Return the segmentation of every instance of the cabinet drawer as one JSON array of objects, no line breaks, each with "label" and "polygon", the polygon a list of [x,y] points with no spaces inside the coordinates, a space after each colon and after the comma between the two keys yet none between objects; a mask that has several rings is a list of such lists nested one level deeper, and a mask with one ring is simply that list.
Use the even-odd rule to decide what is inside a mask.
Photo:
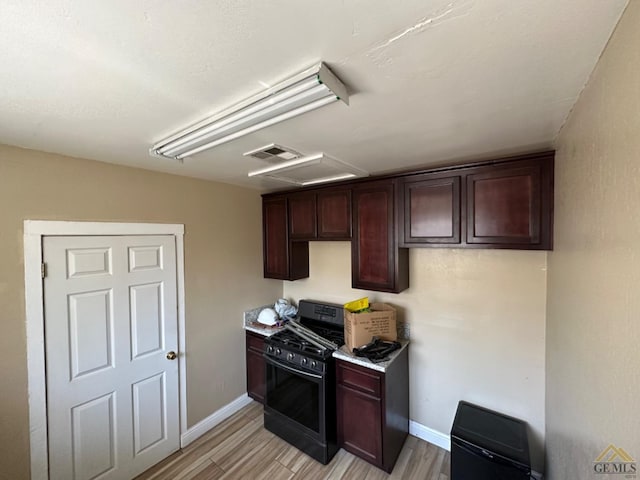
[{"label": "cabinet drawer", "polygon": [[382,389],[380,376],[376,373],[367,369],[363,369],[340,363],[338,366],[337,378],[338,376],[338,383],[370,395],[380,398]]},{"label": "cabinet drawer", "polygon": [[263,337],[247,333],[246,336],[246,344],[247,348],[250,348],[262,352],[264,348],[264,339]]}]

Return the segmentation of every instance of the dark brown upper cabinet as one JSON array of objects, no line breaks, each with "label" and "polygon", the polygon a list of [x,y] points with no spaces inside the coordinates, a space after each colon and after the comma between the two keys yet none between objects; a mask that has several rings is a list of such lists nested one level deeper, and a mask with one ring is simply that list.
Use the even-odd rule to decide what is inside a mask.
[{"label": "dark brown upper cabinet", "polygon": [[546,249],[552,249],[553,181],[553,156],[545,158],[478,167],[471,169],[466,176],[466,243],[470,246],[480,246],[486,248]]},{"label": "dark brown upper cabinet", "polygon": [[289,238],[292,240],[307,240],[317,238],[316,203],[316,197],[315,193],[305,193],[288,195],[289,229]]},{"label": "dark brown upper cabinet", "polygon": [[349,240],[351,236],[351,190],[342,188],[336,189],[329,188],[325,190],[297,193],[287,195],[289,220],[289,239],[294,240]]},{"label": "dark brown upper cabinet", "polygon": [[322,240],[347,240],[351,239],[352,232],[351,223],[351,189],[345,188],[338,189],[330,189],[318,191],[317,196],[317,228],[318,238]]},{"label": "dark brown upper cabinet", "polygon": [[286,196],[281,196],[263,199],[263,247],[264,277],[285,280],[294,280],[309,277],[308,242],[290,240],[288,229],[288,205]]},{"label": "dark brown upper cabinet", "polygon": [[399,210],[400,246],[418,246],[422,244],[440,245],[447,244],[459,244],[461,240],[461,176],[431,175],[427,174],[403,178],[400,203],[404,206]]},{"label": "dark brown upper cabinet", "polygon": [[408,249],[398,248],[396,233],[395,192],[397,179],[366,182],[354,185],[352,194],[353,208],[352,271],[352,287],[356,288],[397,293],[406,289],[409,284]]},{"label": "dark brown upper cabinet", "polygon": [[264,277],[293,280],[309,277],[308,240],[352,240],[352,284],[354,288],[388,292],[400,292],[408,287],[408,247],[490,248],[551,250],[553,242],[553,191],[554,151],[468,164],[436,168],[307,189],[263,195]]},{"label": "dark brown upper cabinet", "polygon": [[553,197],[553,152],[500,161],[481,163],[472,165],[439,169],[429,172],[403,176],[399,198],[399,246],[404,247],[451,247],[474,248],[535,249],[552,249]]}]

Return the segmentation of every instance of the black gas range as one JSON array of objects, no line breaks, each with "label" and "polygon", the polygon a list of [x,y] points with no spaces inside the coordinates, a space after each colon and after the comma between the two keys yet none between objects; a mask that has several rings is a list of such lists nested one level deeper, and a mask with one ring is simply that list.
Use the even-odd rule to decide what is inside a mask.
[{"label": "black gas range", "polygon": [[274,433],[322,463],[327,464],[338,450],[336,434],[335,365],[332,355],[334,350],[344,344],[344,327],[343,306],[301,299],[298,308],[298,318],[289,324],[286,329],[265,339],[266,387],[264,418],[265,428]]}]

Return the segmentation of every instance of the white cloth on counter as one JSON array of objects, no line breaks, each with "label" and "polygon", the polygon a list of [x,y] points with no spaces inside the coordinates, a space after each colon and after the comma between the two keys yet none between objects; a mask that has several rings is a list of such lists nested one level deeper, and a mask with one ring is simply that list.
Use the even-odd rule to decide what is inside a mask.
[{"label": "white cloth on counter", "polygon": [[276,301],[274,305],[274,309],[281,319],[286,320],[290,320],[295,318],[298,311],[297,307],[290,303],[287,299],[281,298]]}]

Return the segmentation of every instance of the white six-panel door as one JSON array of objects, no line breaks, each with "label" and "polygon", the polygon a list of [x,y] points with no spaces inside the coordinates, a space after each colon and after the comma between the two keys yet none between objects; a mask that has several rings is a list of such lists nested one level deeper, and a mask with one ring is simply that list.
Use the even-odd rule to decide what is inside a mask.
[{"label": "white six-panel door", "polygon": [[50,479],[110,479],[127,480],[142,472],[179,448],[178,358],[171,360],[171,352],[178,354],[175,241],[173,236],[105,236],[101,237],[43,237],[43,255],[46,266],[44,290],[45,332]]}]

